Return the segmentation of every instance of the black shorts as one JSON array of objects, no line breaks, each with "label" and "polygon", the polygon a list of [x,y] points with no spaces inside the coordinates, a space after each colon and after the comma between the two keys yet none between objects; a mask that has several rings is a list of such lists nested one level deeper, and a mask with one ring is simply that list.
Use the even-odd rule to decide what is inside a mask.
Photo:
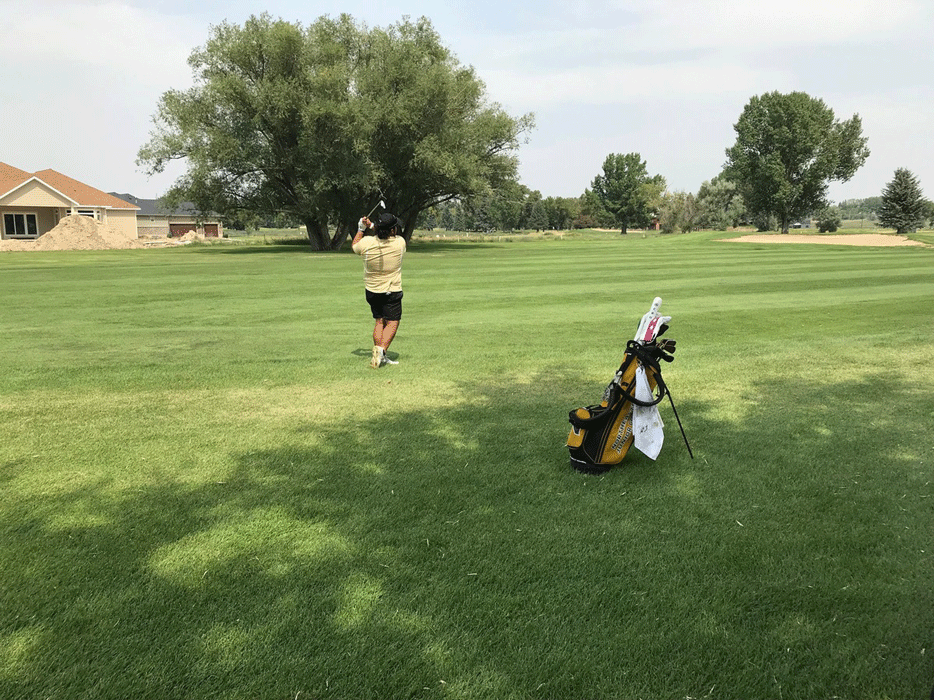
[{"label": "black shorts", "polygon": [[402,313],[402,303],[403,291],[383,293],[376,293],[366,289],[365,293],[367,302],[369,303],[372,313],[374,319],[382,319],[386,321],[400,321]]}]

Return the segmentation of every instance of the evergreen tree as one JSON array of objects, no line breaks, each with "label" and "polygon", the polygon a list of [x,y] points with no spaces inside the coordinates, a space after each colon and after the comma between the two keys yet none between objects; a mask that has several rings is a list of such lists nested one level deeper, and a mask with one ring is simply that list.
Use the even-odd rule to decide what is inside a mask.
[{"label": "evergreen tree", "polygon": [[893,180],[889,182],[882,194],[882,203],[879,212],[879,222],[886,227],[895,228],[898,234],[905,234],[914,231],[924,224],[925,202],[920,185],[916,177],[908,169],[900,168],[895,171]]},{"label": "evergreen tree", "polygon": [[539,199],[534,202],[531,209],[527,227],[536,231],[541,231],[547,229],[549,224],[548,214],[543,201]]},{"label": "evergreen tree", "polygon": [[447,230],[453,230],[454,224],[455,213],[457,209],[457,204],[451,200],[440,205],[441,213],[441,227]]}]

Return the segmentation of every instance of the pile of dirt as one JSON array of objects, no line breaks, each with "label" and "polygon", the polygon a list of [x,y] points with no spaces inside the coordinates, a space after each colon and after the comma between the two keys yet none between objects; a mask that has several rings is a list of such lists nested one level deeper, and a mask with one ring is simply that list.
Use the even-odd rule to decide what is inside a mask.
[{"label": "pile of dirt", "polygon": [[206,236],[202,233],[198,233],[198,232],[194,230],[190,230],[186,232],[179,238],[177,240],[186,242],[197,241],[195,240],[202,241],[206,240]]},{"label": "pile of dirt", "polygon": [[86,216],[71,215],[61,219],[55,227],[35,240],[0,240],[0,251],[44,251],[67,250],[98,250],[139,248],[143,247],[140,241]]}]

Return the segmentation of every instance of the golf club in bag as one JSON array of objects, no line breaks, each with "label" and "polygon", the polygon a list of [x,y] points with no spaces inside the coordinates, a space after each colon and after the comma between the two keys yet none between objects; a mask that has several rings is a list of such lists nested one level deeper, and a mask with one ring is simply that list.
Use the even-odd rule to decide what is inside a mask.
[{"label": "golf club in bag", "polygon": [[600,404],[576,409],[569,413],[571,428],[567,442],[570,454],[570,463],[577,470],[588,473],[603,473],[622,460],[632,445],[654,460],[660,451],[663,441],[663,423],[656,407],[667,394],[692,460],[692,453],[669,391],[662,377],[659,361],[672,362],[677,341],[659,338],[667,329],[671,316],[660,316],[661,298],[656,297],[647,313],[642,317],[635,338],[628,342],[621,365],[605,391]]}]

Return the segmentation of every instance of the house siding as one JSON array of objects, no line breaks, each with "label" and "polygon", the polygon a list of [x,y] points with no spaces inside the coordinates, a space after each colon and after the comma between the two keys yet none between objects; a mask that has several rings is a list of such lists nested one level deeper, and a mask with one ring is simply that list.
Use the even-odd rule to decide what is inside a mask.
[{"label": "house siding", "polygon": [[132,239],[138,239],[137,219],[135,210],[107,210],[106,215],[105,224],[122,233]]},{"label": "house siding", "polygon": [[31,182],[9,194],[0,201],[0,206],[9,207],[68,207],[73,206],[71,202],[41,183],[37,182]]},{"label": "house siding", "polygon": [[222,235],[223,227],[219,222],[210,220],[204,221],[200,225],[195,217],[177,216],[158,216],[150,217],[138,215],[136,225],[140,238],[164,238],[172,235],[172,230],[176,231],[175,235],[180,235],[185,231],[190,230],[200,234],[205,234],[205,226],[216,226],[218,236]]}]

